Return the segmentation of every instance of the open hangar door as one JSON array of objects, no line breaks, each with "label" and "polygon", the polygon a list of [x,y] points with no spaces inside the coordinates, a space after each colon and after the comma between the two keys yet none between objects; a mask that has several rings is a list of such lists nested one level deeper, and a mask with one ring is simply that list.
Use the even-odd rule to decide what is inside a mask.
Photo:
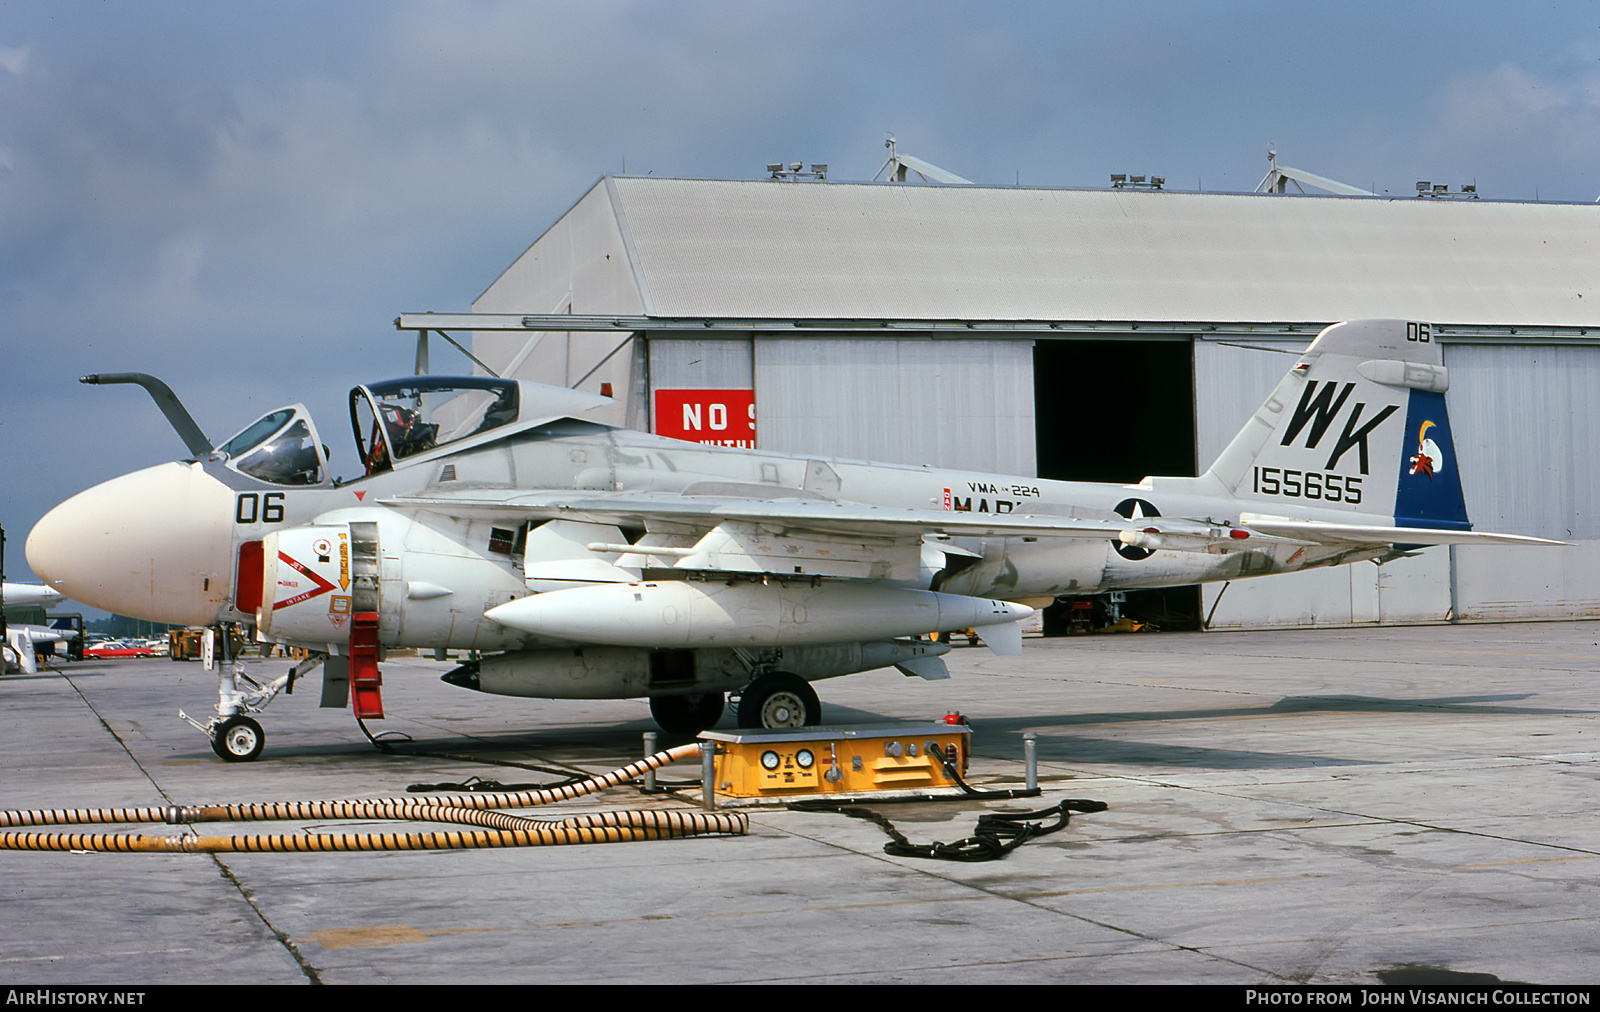
[{"label": "open hangar door", "polygon": [[[1189,337],[1148,338],[1129,331],[1128,336],[1037,340],[1034,347],[1034,391],[1037,475],[1046,479],[1134,483],[1149,475],[1193,476],[1197,471],[1193,343]],[[1199,586],[1127,591],[1123,615],[1167,629],[1200,629],[1202,617]],[[1045,634],[1063,634],[1068,623],[1068,607],[1060,602],[1045,611]],[[1100,601],[1094,610],[1102,614],[1106,602]]]}]

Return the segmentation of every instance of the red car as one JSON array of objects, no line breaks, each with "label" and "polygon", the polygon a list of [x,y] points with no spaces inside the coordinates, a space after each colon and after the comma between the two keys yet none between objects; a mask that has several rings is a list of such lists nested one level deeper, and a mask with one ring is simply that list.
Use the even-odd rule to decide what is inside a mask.
[{"label": "red car", "polygon": [[90,645],[84,649],[84,656],[98,658],[145,657],[159,656],[161,652],[142,641],[132,640],[112,640]]}]

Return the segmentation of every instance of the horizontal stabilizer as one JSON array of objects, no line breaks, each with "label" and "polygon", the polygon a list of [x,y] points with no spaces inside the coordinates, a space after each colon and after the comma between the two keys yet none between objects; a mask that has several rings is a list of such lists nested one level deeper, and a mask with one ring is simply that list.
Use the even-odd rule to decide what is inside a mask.
[{"label": "horizontal stabilizer", "polygon": [[1407,544],[1420,545],[1483,545],[1560,546],[1570,543],[1520,535],[1413,527],[1336,524],[1243,514],[1240,521],[1252,530],[1276,536],[1320,544],[1360,545]]}]

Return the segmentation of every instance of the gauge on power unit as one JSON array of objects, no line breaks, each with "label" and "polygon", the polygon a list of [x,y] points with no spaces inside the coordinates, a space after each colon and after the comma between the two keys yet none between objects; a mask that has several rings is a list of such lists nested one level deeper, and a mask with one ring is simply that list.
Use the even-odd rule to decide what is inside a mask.
[{"label": "gauge on power unit", "polygon": [[801,769],[809,769],[814,765],[815,759],[813,753],[808,749],[800,749],[795,756],[796,762]]},{"label": "gauge on power unit", "polygon": [[762,753],[760,759],[762,766],[769,771],[778,769],[780,762],[780,756],[774,751],[769,750]]}]

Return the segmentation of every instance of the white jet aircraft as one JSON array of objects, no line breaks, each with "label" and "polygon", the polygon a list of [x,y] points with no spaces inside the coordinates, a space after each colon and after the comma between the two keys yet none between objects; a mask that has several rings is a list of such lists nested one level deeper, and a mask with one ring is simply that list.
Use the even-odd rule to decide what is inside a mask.
[{"label": "white jet aircraft", "polygon": [[[5,634],[6,653],[0,665],[15,665],[22,673],[37,673],[36,646],[48,643],[65,642],[75,637],[75,632],[40,626],[7,622]],[[0,583],[0,605],[11,608],[30,608],[47,607],[66,601],[66,596],[50,586],[35,584],[6,583]]]},{"label": "white jet aircraft", "polygon": [[47,585],[8,583],[0,584],[0,602],[9,607],[48,607],[66,601],[66,596],[54,588]]},{"label": "white jet aircraft", "polygon": [[46,644],[69,642],[77,636],[76,631],[33,625],[22,625],[7,623],[5,644],[9,651],[5,659],[7,664],[13,664],[23,673],[35,673],[39,670],[37,648]]},{"label": "white jet aircraft", "polygon": [[[1326,328],[1203,476],[1152,478],[1133,486],[1047,480],[706,446],[601,425],[572,417],[606,401],[588,393],[487,377],[416,377],[356,387],[350,394],[352,428],[367,474],[333,481],[312,420],[299,404],[269,413],[214,449],[162,384],[142,375],[86,377],[87,382],[140,382],[154,393],[194,457],[121,476],[69,499],[39,521],[25,547],[32,570],[85,603],[124,615],[186,625],[249,623],[260,641],[307,648],[324,667],[323,705],[353,704],[358,719],[383,716],[378,662],[383,648],[468,649],[481,655],[444,679],[485,693],[552,698],[646,698],[665,729],[692,733],[716,723],[732,690],[741,727],[815,725],[821,716],[812,681],[887,666],[927,678],[946,678],[941,646],[914,636],[977,627],[997,653],[1020,650],[1019,620],[1058,595],[1218,581],[1401,556],[1416,545],[1557,543],[1470,530],[1444,398],[1449,379],[1428,324],[1363,320]],[[255,759],[265,738],[254,714],[307,664],[263,686],[224,669],[216,718],[201,726],[225,760]]]}]

